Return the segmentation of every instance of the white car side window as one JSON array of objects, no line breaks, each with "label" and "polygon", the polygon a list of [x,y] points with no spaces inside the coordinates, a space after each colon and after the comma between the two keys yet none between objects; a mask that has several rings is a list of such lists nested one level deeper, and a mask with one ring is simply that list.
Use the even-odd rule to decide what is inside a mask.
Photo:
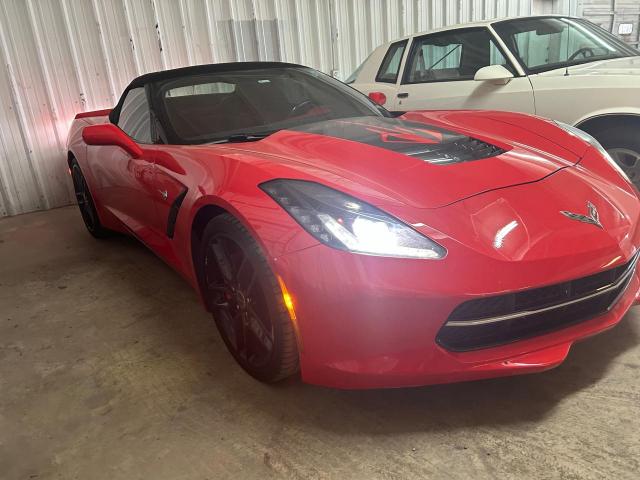
[{"label": "white car side window", "polygon": [[471,80],[480,68],[490,65],[499,64],[511,69],[510,65],[492,39],[488,31],[483,28],[478,29],[474,28],[433,34],[415,39],[405,71],[403,83],[419,83],[439,81]]},{"label": "white car side window", "polygon": [[407,44],[407,40],[403,40],[392,44],[391,45],[386,53],[376,77],[376,82],[392,83],[396,83],[398,77],[400,66],[404,53]]}]

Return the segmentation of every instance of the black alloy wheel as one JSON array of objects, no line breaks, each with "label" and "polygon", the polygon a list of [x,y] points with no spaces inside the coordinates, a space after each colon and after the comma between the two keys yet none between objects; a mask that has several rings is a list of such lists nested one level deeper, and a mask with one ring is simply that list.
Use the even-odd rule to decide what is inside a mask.
[{"label": "black alloy wheel", "polygon": [[243,225],[235,218],[227,214],[214,218],[208,225],[203,236],[202,267],[202,276],[208,303],[213,312],[214,319],[225,343],[237,362],[250,374],[261,381],[274,382],[294,374],[298,369],[298,354],[294,329],[284,304],[280,287],[257,243]]}]

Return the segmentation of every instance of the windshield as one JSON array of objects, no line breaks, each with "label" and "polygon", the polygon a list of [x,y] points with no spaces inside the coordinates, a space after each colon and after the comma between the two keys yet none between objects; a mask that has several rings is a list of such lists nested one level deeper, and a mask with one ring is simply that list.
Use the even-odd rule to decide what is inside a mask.
[{"label": "windshield", "polygon": [[528,18],[499,22],[492,25],[495,30],[529,73],[537,73],[548,70],[600,60],[640,55],[640,53],[603,29],[585,20],[560,17],[543,17],[539,18]]},{"label": "windshield", "polygon": [[334,79],[312,69],[284,67],[258,69],[196,75],[159,82],[153,86],[152,93],[162,128],[160,135],[166,137],[166,142],[174,144],[194,144],[242,140],[257,140],[276,131],[324,120],[366,116],[387,116],[386,111],[372,102],[364,95]]}]

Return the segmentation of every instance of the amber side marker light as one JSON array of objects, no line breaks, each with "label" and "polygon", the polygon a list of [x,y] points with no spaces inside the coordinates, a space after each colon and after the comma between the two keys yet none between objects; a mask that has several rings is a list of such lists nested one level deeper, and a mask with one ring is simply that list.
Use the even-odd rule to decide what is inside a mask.
[{"label": "amber side marker light", "polygon": [[296,313],[295,312],[294,303],[293,299],[286,286],[282,278],[277,274],[277,278],[282,294],[283,301],[293,325],[295,331],[299,347],[302,351],[302,341],[298,326]]}]

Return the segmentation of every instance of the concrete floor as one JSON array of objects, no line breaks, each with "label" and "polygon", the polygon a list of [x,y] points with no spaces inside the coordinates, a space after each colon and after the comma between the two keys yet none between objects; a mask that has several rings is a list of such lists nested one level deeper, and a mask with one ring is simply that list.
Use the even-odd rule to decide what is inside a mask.
[{"label": "concrete floor", "polygon": [[303,385],[297,379],[278,386],[264,386],[243,373],[226,351],[211,320],[183,280],[135,241],[121,237],[98,242],[87,234],[74,207],[0,220],[0,479],[156,479],[335,478],[339,479],[488,478],[638,478],[640,467],[640,337],[638,311],[632,312],[617,328],[575,346],[566,363],[556,370],[536,375],[454,385],[383,391],[338,391]]}]

